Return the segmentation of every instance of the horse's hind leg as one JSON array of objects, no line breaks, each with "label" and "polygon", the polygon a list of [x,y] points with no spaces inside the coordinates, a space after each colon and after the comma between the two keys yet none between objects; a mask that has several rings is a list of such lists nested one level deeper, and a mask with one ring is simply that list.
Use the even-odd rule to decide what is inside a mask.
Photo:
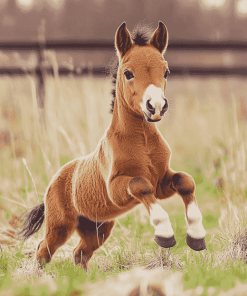
[{"label": "horse's hind leg", "polygon": [[36,255],[37,260],[42,266],[46,263],[50,262],[52,257],[56,250],[66,242],[76,229],[78,222],[77,218],[73,219],[70,217],[65,217],[60,219],[56,219],[55,213],[53,217],[47,215],[46,222],[46,231],[45,238],[39,244],[37,248]]},{"label": "horse's hind leg", "polygon": [[161,187],[165,197],[169,191],[173,190],[173,192],[177,192],[182,198],[184,202],[185,206],[185,216],[188,226],[186,242],[187,242],[188,246],[194,250],[198,251],[202,250],[206,248],[205,238],[206,232],[202,224],[202,215],[198,207],[195,195],[195,183],[192,177],[188,174],[184,172],[180,172],[174,173],[176,172],[169,171],[166,177],[162,182]]},{"label": "horse's hind leg", "polygon": [[72,192],[72,181],[74,170],[78,162],[79,161],[75,160],[65,165],[54,177],[51,183],[48,188],[47,193],[45,197],[45,218],[46,230],[44,240],[40,242],[37,249],[36,254],[37,261],[41,264],[50,262],[52,256],[58,248],[64,244],[68,240],[75,230],[78,224],[78,213],[73,203]]},{"label": "horse's hind leg", "polygon": [[88,262],[92,256],[95,250],[97,250],[106,240],[109,236],[114,225],[114,221],[110,221],[100,222],[96,223],[82,216],[79,216],[79,221],[78,226],[76,230],[80,237],[80,241],[78,245],[73,251],[74,261],[75,265],[81,264],[79,265],[87,271]]},{"label": "horse's hind leg", "polygon": [[49,230],[44,239],[39,244],[37,248],[36,255],[37,261],[42,265],[51,261],[51,259],[56,250],[66,242],[75,230],[75,227],[69,227],[66,225],[60,225]]}]

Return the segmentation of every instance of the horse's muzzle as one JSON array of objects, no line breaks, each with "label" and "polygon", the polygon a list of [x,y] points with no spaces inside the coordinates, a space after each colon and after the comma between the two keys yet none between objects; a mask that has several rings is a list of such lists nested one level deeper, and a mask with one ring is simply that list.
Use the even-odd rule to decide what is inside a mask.
[{"label": "horse's muzzle", "polygon": [[161,104],[156,104],[154,108],[150,103],[148,99],[146,105],[146,113],[144,110],[144,115],[145,119],[149,122],[157,122],[161,120],[164,114],[168,109],[168,102],[166,98],[164,98],[165,103],[161,108]]}]

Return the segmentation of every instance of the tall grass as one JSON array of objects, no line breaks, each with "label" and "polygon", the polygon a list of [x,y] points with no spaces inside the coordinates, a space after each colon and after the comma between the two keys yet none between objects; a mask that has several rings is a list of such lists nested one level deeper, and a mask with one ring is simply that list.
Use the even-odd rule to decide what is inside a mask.
[{"label": "tall grass", "polygon": [[106,100],[109,88],[107,79],[98,79],[96,83],[93,77],[78,79],[68,78],[55,80],[51,78],[47,78],[45,104],[45,127],[40,120],[41,112],[37,105],[35,82],[32,77],[17,78],[13,80],[7,77],[0,80],[1,88],[0,108],[1,116],[0,136],[1,174],[2,181],[1,190],[2,195],[6,197],[10,196],[29,207],[38,201],[33,195],[33,185],[27,167],[33,176],[39,196],[42,197],[46,187],[51,178],[61,165],[78,156],[87,154],[93,150],[110,121],[109,107]]},{"label": "tall grass", "polygon": [[[220,281],[213,282],[214,277],[224,277],[227,271],[230,276],[239,271],[237,278],[247,275],[243,270],[245,255],[246,237],[245,233],[246,223],[241,211],[245,206],[247,188],[246,163],[246,148],[247,87],[245,79],[229,78],[193,78],[184,77],[169,79],[166,95],[169,101],[169,111],[158,126],[172,150],[171,168],[189,172],[195,179],[197,186],[197,199],[205,219],[206,229],[218,226],[216,211],[219,216],[221,207],[220,233],[213,233],[207,236],[208,250],[198,254],[189,250],[185,243],[185,234],[182,201],[175,197],[162,203],[171,215],[178,245],[170,251],[162,251],[152,242],[153,232],[147,213],[141,207],[125,218],[118,219],[112,237],[92,258],[89,276],[72,266],[72,251],[78,242],[75,236],[54,256],[54,261],[42,271],[37,270],[28,257],[33,257],[37,242],[42,235],[42,231],[24,245],[14,240],[17,249],[4,248],[1,269],[5,279],[10,278],[19,278],[20,295],[35,278],[49,278],[45,293],[50,295],[62,287],[69,291],[77,279],[94,281],[133,267],[142,265],[149,268],[161,267],[167,271],[174,269],[185,273],[185,288],[205,287],[201,295],[211,287],[221,288]],[[45,125],[40,121],[41,111],[37,106],[36,83],[33,77],[28,76],[15,78],[1,77],[0,82],[0,197],[2,230],[10,227],[21,213],[41,201],[50,179],[60,166],[73,158],[91,153],[110,122],[110,80],[106,78],[97,78],[89,76],[80,78],[70,77],[62,78],[55,74],[55,78],[48,77],[46,83],[45,111]],[[55,65],[55,56],[51,55]],[[37,293],[35,289],[29,292]]]}]

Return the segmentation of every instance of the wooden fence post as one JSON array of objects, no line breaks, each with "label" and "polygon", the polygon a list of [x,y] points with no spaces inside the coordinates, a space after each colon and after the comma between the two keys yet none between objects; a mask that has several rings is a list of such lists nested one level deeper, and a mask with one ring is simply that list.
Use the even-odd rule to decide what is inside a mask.
[{"label": "wooden fence post", "polygon": [[40,25],[38,29],[38,34],[39,48],[37,53],[38,55],[38,65],[36,70],[37,82],[37,101],[38,107],[40,111],[40,119],[41,123],[45,125],[45,78],[46,74],[45,65],[45,45],[46,41],[45,36],[45,19],[42,19]]}]

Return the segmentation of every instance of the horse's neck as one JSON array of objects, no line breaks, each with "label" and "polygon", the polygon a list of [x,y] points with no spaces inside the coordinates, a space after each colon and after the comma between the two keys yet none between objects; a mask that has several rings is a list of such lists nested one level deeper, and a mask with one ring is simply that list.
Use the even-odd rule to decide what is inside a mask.
[{"label": "horse's neck", "polygon": [[155,125],[151,123],[147,123],[143,116],[138,115],[129,108],[125,102],[119,104],[116,98],[114,106],[112,122],[109,128],[109,134],[116,134],[121,135],[129,141],[130,138],[134,138],[136,143],[140,139],[145,138],[148,142],[148,140],[153,134],[157,134],[158,132]]}]

